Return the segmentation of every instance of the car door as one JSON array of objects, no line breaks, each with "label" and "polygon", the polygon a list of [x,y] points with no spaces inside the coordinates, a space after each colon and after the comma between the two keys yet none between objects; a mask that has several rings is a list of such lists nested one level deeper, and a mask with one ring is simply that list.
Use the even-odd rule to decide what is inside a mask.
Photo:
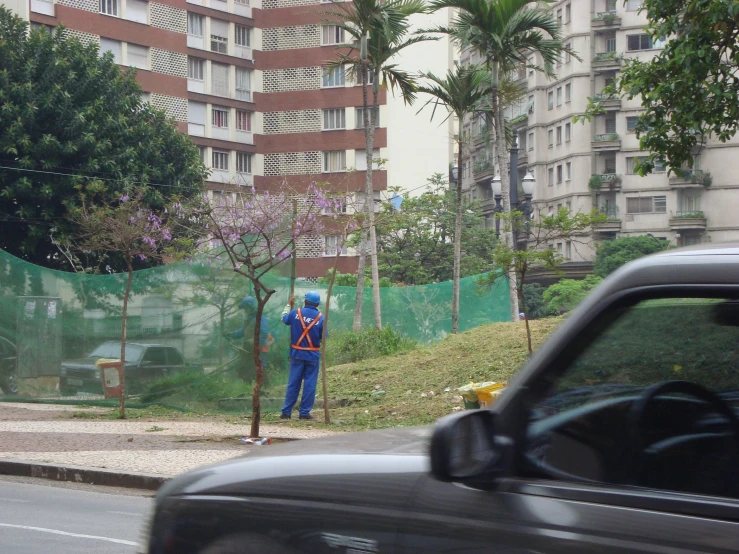
[{"label": "car door", "polygon": [[167,361],[167,369],[170,373],[171,371],[177,372],[181,371],[185,369],[185,362],[181,354],[173,347],[166,347]]},{"label": "car door", "polygon": [[162,377],[168,374],[167,351],[166,347],[160,346],[152,346],[147,348],[142,359],[140,371],[140,380],[145,381]]},{"label": "car door", "polygon": [[641,290],[621,297],[582,325],[582,333],[548,358],[546,366],[518,388],[494,417],[501,434],[513,437],[513,460],[506,475],[485,487],[440,482],[429,476],[418,488],[402,534],[404,552],[513,553],[739,552],[739,427],[736,416],[739,400],[739,293],[738,289],[673,288]]}]

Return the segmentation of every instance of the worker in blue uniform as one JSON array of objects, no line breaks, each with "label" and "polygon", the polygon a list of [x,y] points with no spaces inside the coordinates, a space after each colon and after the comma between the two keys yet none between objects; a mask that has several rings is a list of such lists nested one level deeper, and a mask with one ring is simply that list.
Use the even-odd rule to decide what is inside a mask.
[{"label": "worker in blue uniform", "polygon": [[[244,339],[244,345],[240,356],[241,360],[239,366],[240,377],[246,381],[253,381],[256,376],[256,371],[253,354],[254,328],[256,322],[257,302],[255,298],[251,296],[246,296],[241,301],[239,306],[245,313],[244,325],[239,329],[230,333],[226,333],[227,337],[233,339]],[[263,370],[266,372],[267,362],[267,355],[272,338],[269,332],[268,321],[266,317],[262,314],[261,318],[260,333],[260,356]]]},{"label": "worker in blue uniform", "polygon": [[316,389],[320,366],[320,349],[324,323],[324,318],[318,308],[320,304],[320,295],[315,291],[310,291],[305,295],[303,308],[294,309],[295,298],[291,297],[282,314],[282,322],[289,326],[291,335],[290,368],[285,400],[281,415],[281,419],[290,419],[302,386],[302,396],[299,408],[299,420],[311,420],[315,418],[310,413],[314,405]]}]

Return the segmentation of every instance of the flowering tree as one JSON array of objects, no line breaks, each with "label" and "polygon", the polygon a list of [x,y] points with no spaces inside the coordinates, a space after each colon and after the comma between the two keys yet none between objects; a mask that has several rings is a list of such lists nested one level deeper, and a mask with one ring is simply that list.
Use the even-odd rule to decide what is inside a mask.
[{"label": "flowering tree", "polygon": [[[284,182],[277,191],[258,192],[252,187],[247,194],[240,193],[223,198],[217,203],[206,201],[196,216],[202,221],[210,238],[218,242],[216,257],[225,258],[233,271],[249,280],[252,284],[257,306],[254,332],[251,337],[244,336],[245,345],[250,344],[256,373],[252,397],[252,419],[250,437],[258,438],[261,417],[260,402],[260,393],[264,380],[264,370],[261,360],[260,337],[262,316],[266,304],[276,291],[270,288],[266,279],[268,273],[286,260],[296,255],[297,245],[301,238],[321,232],[321,214],[331,210],[332,203],[323,190],[315,184],[311,184],[306,192],[299,195]],[[293,201],[298,196],[298,213],[293,216]]]},{"label": "flowering tree", "polygon": [[[114,255],[123,256],[127,270],[127,277],[123,297],[121,335],[121,365],[125,368],[125,350],[127,334],[127,317],[128,303],[132,284],[135,259],[144,260],[151,259],[162,260],[189,246],[189,240],[173,240],[174,228],[180,225],[179,217],[184,213],[180,204],[176,202],[171,206],[156,213],[150,209],[146,190],[137,190],[127,194],[123,194],[117,201],[91,206],[84,205],[72,213],[71,217],[79,230],[72,240],[71,245],[74,250],[103,257]],[[125,372],[121,372],[120,418],[125,418],[125,397],[126,391]]]}]

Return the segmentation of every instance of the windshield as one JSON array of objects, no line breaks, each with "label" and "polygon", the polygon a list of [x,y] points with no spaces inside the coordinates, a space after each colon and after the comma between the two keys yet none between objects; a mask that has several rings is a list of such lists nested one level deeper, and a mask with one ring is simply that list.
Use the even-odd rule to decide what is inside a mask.
[{"label": "windshield", "polygon": [[[121,347],[120,342],[106,342],[96,348],[91,352],[90,357],[99,358],[105,358],[120,359]],[[143,346],[127,344],[125,350],[126,362],[137,362],[143,355],[144,350]]]}]

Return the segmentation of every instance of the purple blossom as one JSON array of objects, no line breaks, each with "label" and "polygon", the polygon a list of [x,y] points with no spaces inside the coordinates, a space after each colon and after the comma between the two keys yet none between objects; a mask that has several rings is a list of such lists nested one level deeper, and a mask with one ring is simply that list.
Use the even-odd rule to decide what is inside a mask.
[{"label": "purple blossom", "polygon": [[129,196],[124,194],[120,197],[120,201],[121,203],[125,203],[129,200]]}]

